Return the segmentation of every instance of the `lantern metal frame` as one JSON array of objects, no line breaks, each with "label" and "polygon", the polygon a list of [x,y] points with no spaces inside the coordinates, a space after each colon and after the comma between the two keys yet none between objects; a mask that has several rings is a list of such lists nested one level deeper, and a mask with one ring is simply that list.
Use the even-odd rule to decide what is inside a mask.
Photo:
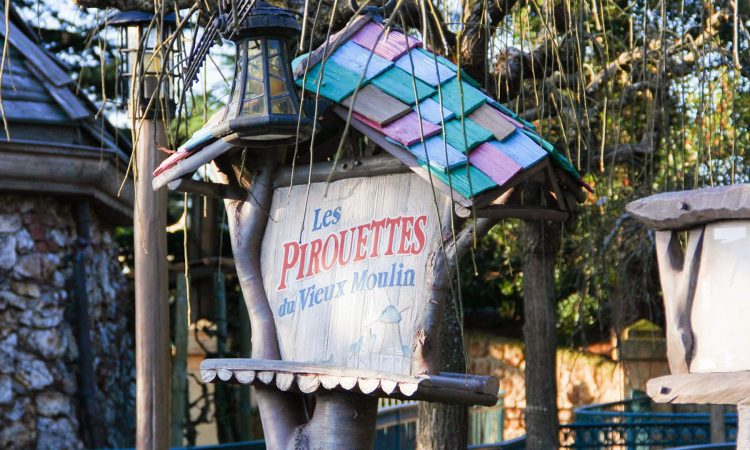
[{"label": "lantern metal frame", "polygon": [[[239,143],[244,146],[261,147],[293,144],[308,139],[316,131],[315,122],[304,114],[295,85],[289,57],[291,47],[299,35],[300,27],[294,13],[284,8],[277,7],[258,0],[246,19],[237,24],[232,38],[236,46],[236,69],[227,107],[223,118],[213,129],[214,134],[224,136],[226,140]],[[230,14],[226,19],[230,23],[223,26],[231,25],[232,18]]]},{"label": "lantern metal frame", "polygon": [[[158,48],[176,28],[176,16],[173,12],[164,16],[160,31],[153,25],[154,13],[139,11],[124,11],[117,14],[107,20],[106,25],[117,29],[118,77],[117,96],[122,104],[129,103],[129,114],[134,114],[140,117],[146,115],[150,117],[173,112],[175,107],[172,92],[170,69],[173,65],[156,53]],[[174,48],[158,51],[168,59],[176,59],[178,51]],[[175,48],[180,45],[180,39],[174,39],[172,43]],[[134,89],[132,82],[134,78],[140,81]],[[152,97],[157,94],[160,96],[152,102]],[[138,72],[133,72],[134,66]]]}]

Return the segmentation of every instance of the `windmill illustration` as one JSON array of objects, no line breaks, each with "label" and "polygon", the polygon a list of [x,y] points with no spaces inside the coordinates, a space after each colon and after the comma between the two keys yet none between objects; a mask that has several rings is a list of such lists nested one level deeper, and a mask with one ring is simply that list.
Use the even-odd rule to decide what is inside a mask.
[{"label": "windmill illustration", "polygon": [[356,341],[350,345],[348,359],[355,367],[397,372],[408,371],[411,357],[411,351],[409,347],[404,345],[401,332],[400,324],[402,320],[402,314],[408,307],[400,311],[393,304],[389,296],[387,296],[388,304],[380,313],[376,320],[365,326],[367,332]]}]

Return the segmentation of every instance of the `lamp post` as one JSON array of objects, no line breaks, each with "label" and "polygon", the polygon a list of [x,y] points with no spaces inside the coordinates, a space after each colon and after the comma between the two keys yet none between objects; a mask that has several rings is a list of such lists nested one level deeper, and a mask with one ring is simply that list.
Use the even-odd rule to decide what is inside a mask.
[{"label": "lamp post", "polygon": [[169,416],[169,332],[168,285],[166,257],[166,227],[167,193],[165,189],[152,191],[152,173],[163,157],[155,146],[166,144],[165,117],[169,116],[172,108],[168,83],[163,82],[164,56],[170,54],[161,45],[175,23],[174,16],[155,21],[153,14],[139,11],[125,11],[108,20],[108,24],[119,29],[118,46],[121,96],[128,101],[128,113],[133,125],[135,191],[134,224],[136,335],[136,446],[139,450],[168,448],[170,431]]}]

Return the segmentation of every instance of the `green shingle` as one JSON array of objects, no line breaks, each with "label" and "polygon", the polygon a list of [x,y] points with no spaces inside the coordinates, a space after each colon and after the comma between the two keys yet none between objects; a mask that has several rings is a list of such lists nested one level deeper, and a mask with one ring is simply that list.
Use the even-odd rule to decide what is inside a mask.
[{"label": "green shingle", "polygon": [[[463,125],[461,119],[455,118],[445,123],[444,130],[447,142],[456,149],[464,153],[486,141],[493,138],[493,133],[477,124],[477,123],[467,118],[463,118]],[[465,140],[464,137],[464,130],[465,132]]]},{"label": "green shingle", "polygon": [[[340,65],[329,59],[324,63],[319,63],[308,71],[305,85],[305,89],[313,93],[317,93],[317,87],[319,74],[322,66],[324,71],[320,88],[320,95],[328,99],[338,103],[351,95],[357,87],[360,79],[360,75],[350,71]],[[301,87],[303,78],[301,77],[296,80],[296,84]]]},{"label": "green shingle", "polygon": [[[397,67],[392,67],[372,80],[373,84],[388,94],[410,105],[414,105],[417,100],[421,101],[433,95],[437,92],[434,88],[415,77],[413,77],[405,71]],[[415,99],[414,90],[414,83],[416,83],[417,95],[417,99]]]},{"label": "green shingle", "polygon": [[[497,186],[495,182],[480,170],[472,165],[468,165],[468,172],[466,163],[452,169],[447,173],[437,168],[431,167],[429,168],[433,175],[438,179],[466,198],[470,198],[480,193]],[[426,164],[421,163],[423,168],[427,168]]]},{"label": "green shingle", "polygon": [[[458,78],[454,78],[442,85],[442,106],[450,110],[457,116],[468,115],[480,106],[486,101],[486,94],[472,86],[464,80],[459,83]],[[441,103],[437,93],[434,98],[434,100]]]}]

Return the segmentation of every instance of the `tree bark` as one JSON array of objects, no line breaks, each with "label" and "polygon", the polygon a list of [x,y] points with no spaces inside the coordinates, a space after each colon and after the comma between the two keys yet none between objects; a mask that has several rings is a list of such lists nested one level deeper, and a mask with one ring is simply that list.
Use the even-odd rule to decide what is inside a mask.
[{"label": "tree bark", "polygon": [[[527,440],[526,447],[531,450],[545,450],[558,447],[558,428],[556,372],[556,309],[554,279],[555,256],[560,244],[560,224],[541,221],[524,221],[522,227],[524,291],[524,331],[526,367],[525,372],[526,394],[526,412],[525,416]],[[539,189],[535,186],[530,193],[534,197],[540,197]]]}]

